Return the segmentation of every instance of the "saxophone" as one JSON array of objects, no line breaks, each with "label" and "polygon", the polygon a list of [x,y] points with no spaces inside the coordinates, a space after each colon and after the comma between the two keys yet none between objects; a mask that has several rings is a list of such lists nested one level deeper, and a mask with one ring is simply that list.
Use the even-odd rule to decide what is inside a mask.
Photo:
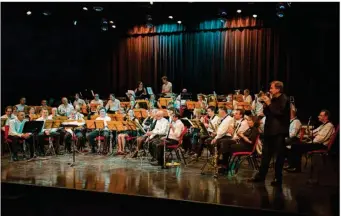
[{"label": "saxophone", "polygon": [[214,177],[217,178],[218,176],[218,165],[217,167],[218,163],[218,157],[219,157],[217,149],[217,144],[214,144],[214,153],[212,164],[214,171]]}]

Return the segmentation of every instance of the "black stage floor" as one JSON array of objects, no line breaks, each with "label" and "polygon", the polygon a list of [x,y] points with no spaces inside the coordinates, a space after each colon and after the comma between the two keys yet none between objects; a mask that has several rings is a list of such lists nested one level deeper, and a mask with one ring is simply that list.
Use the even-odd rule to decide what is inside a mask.
[{"label": "black stage floor", "polygon": [[[163,170],[158,167],[151,166],[148,162],[129,158],[125,159],[121,156],[111,157],[96,155],[77,155],[76,167],[70,167],[67,163],[72,161],[71,155],[64,155],[51,157],[47,160],[30,162],[23,161],[15,162],[10,162],[6,156],[2,158],[1,170],[2,190],[2,202],[6,201],[11,205],[10,201],[17,197],[24,196],[25,192],[39,196],[44,196],[48,200],[49,195],[54,194],[55,188],[63,188],[62,203],[69,206],[74,202],[80,207],[88,204],[84,202],[80,204],[76,200],[68,201],[73,195],[69,196],[67,191],[90,191],[94,194],[109,194],[114,195],[121,194],[170,199],[167,205],[162,204],[153,204],[139,209],[133,209],[139,205],[134,202],[126,208],[139,212],[144,215],[163,214],[156,210],[158,205],[163,208],[162,212],[170,212],[167,206],[174,200],[182,200],[214,204],[220,208],[225,205],[231,208],[238,207],[245,209],[251,208],[251,212],[260,209],[277,210],[277,214],[282,213],[286,214],[327,215],[335,215],[339,207],[338,195],[339,189],[339,182],[338,173],[330,169],[319,169],[319,185],[306,185],[309,174],[307,170],[299,174],[285,174],[282,189],[273,188],[270,184],[274,171],[270,169],[268,177],[264,184],[252,184],[245,181],[255,172],[243,164],[237,175],[231,177],[221,176],[216,180],[210,175],[201,176],[200,171],[203,160],[189,165]],[[49,209],[59,209],[58,213],[52,215],[61,215],[60,207],[57,201],[51,201]],[[78,195],[78,201],[87,196],[94,199],[98,195],[90,196],[84,192]],[[49,210],[41,210],[41,215],[50,215]],[[35,207],[39,209],[42,205],[35,199]],[[193,213],[201,208],[194,207]],[[20,209],[10,212],[11,216]],[[110,203],[110,206],[114,207],[116,203]],[[184,212],[179,208],[180,215]],[[2,210],[7,207],[2,204]],[[38,215],[32,211],[32,215]],[[100,206],[105,205],[101,202]]]}]

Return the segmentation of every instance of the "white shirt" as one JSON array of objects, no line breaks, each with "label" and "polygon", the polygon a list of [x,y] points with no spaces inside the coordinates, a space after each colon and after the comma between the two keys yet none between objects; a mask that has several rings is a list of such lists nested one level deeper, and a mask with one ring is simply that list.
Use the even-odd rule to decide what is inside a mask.
[{"label": "white shirt", "polygon": [[158,119],[155,126],[153,130],[151,131],[152,135],[151,134],[150,139],[154,138],[157,135],[167,135],[167,131],[169,123],[167,120],[168,119],[163,118],[159,120]]},{"label": "white shirt", "polygon": [[7,125],[5,126],[9,125],[9,121],[14,119],[18,119],[16,118],[18,117],[13,114],[12,113],[10,117],[7,116],[9,115],[5,115],[1,116],[1,119],[6,119],[6,121],[4,125]]},{"label": "white shirt", "polygon": [[25,122],[27,122],[27,120],[25,119],[22,121],[21,122],[17,119],[12,119],[11,121],[10,119],[9,126],[9,134],[7,135],[14,136],[18,136],[20,137],[24,134],[22,133],[24,126]]},{"label": "white shirt", "polygon": [[326,122],[328,123],[323,124],[317,128],[313,131],[314,138],[313,143],[320,143],[326,145],[328,145],[330,139],[335,130],[333,124],[330,122]]},{"label": "white shirt", "polygon": [[248,102],[250,105],[252,103],[252,99],[251,95],[245,96],[247,97],[243,96],[243,98],[244,102]]},{"label": "white shirt", "polygon": [[97,102],[97,100],[93,100],[92,99],[91,104],[95,104],[103,106],[103,102],[100,98]]},{"label": "white shirt", "polygon": [[71,116],[67,119],[70,120],[83,120],[84,122],[84,115],[78,112],[74,115],[74,118],[71,117]]},{"label": "white shirt", "polygon": [[171,139],[179,141],[181,134],[182,133],[184,129],[184,125],[181,121],[181,120],[178,119],[174,124],[173,122],[173,129],[170,129],[168,138]]},{"label": "white shirt", "polygon": [[116,111],[120,110],[120,101],[117,99],[113,100],[115,101],[109,100],[105,107],[107,109],[105,110]]},{"label": "white shirt", "polygon": [[217,130],[217,134],[214,139],[219,139],[226,135],[229,125],[230,127],[230,122],[234,119],[231,116],[227,115],[222,119],[222,120]]},{"label": "white shirt", "polygon": [[68,105],[61,104],[58,108],[57,110],[59,114],[65,116],[69,116],[72,110],[74,110],[74,107],[70,104],[66,104]]},{"label": "white shirt", "polygon": [[[210,118],[209,121],[210,122],[208,127],[207,130],[209,132],[215,132],[215,128],[217,128],[219,124],[219,117],[215,115],[214,114],[213,118]],[[211,127],[213,126],[214,128]]]},{"label": "white shirt", "polygon": [[256,101],[255,99],[252,103],[252,109],[253,109],[256,116],[258,116],[262,114],[263,114],[263,104],[258,101],[258,98]]},{"label": "white shirt", "polygon": [[300,135],[299,133],[302,125],[299,119],[295,118],[290,120],[289,133],[289,137],[291,138],[295,137],[299,137]]},{"label": "white shirt", "polygon": [[172,93],[172,83],[168,81],[167,84],[163,84],[162,87],[162,92],[167,93]]},{"label": "white shirt", "polygon": [[244,133],[249,127],[249,126],[246,119],[242,118],[243,119],[237,120],[234,119],[234,124],[235,128],[233,129],[237,129],[233,134],[233,139],[234,139],[238,138],[238,133]]},{"label": "white shirt", "polygon": [[264,133],[264,129],[266,117],[265,116],[260,120],[260,124],[259,127],[260,133],[264,134],[262,133]]},{"label": "white shirt", "polygon": [[75,109],[80,108],[86,104],[84,100],[82,99],[78,99],[74,101],[73,105]]}]

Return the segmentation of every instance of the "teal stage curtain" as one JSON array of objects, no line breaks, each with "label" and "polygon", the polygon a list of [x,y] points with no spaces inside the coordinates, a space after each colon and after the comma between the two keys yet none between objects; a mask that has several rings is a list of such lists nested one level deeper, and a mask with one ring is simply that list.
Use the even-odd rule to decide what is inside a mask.
[{"label": "teal stage curtain", "polygon": [[214,90],[218,93],[227,93],[237,89],[249,88],[253,91],[259,91],[262,86],[266,88],[271,79],[278,79],[286,81],[285,73],[279,73],[288,70],[286,65],[287,59],[284,46],[280,47],[280,37],[276,31],[262,26],[262,21],[249,17],[230,20],[224,23],[219,20],[206,21],[190,27],[176,24],[166,24],[149,28],[142,26],[135,27],[128,32],[129,36],[120,42],[119,48],[115,51],[113,69],[115,76],[113,83],[119,91],[135,88],[139,80],[143,81],[146,86],[150,86],[158,93],[161,89],[161,77],[166,75],[173,84],[173,89],[178,93],[183,87],[194,93],[210,93]]}]

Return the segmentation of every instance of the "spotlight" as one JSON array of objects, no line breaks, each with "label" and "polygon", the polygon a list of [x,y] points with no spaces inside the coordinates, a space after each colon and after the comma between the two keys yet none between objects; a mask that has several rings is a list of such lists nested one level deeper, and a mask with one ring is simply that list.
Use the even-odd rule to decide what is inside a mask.
[{"label": "spotlight", "polygon": [[257,14],[253,14],[253,17],[256,18],[257,18]]},{"label": "spotlight", "polygon": [[103,18],[102,20],[102,24],[108,24],[107,20]]},{"label": "spotlight", "polygon": [[172,19],[173,19],[173,16],[170,16],[167,18]]},{"label": "spotlight", "polygon": [[151,15],[147,15],[147,20],[150,21],[152,20],[152,16]]},{"label": "spotlight", "polygon": [[95,6],[93,8],[96,12],[100,12],[103,11],[103,7]]},{"label": "spotlight", "polygon": [[83,10],[86,11],[89,9],[87,7],[83,7]]},{"label": "spotlight", "polygon": [[286,5],[283,3],[278,3],[277,6],[278,9],[281,10],[285,10],[286,9]]},{"label": "spotlight", "polygon": [[52,14],[48,11],[44,11],[43,14],[43,15],[48,16]]},{"label": "spotlight", "polygon": [[112,25],[112,28],[116,28],[116,26],[114,25]]},{"label": "spotlight", "polygon": [[31,11],[27,11],[26,13],[27,15],[31,15],[33,13]]},{"label": "spotlight", "polygon": [[238,8],[237,13],[241,13],[243,11],[239,9]]},{"label": "spotlight", "polygon": [[224,11],[222,11],[221,14],[222,16],[226,16],[228,14]]},{"label": "spotlight", "polygon": [[179,20],[179,21],[176,22],[179,24],[183,23]]},{"label": "spotlight", "polygon": [[73,23],[76,27],[77,24],[77,21],[76,19]]},{"label": "spotlight", "polygon": [[107,31],[108,30],[107,26],[102,26],[101,29],[103,31]]},{"label": "spotlight", "polygon": [[153,5],[153,1],[150,1],[150,4]]},{"label": "spotlight", "polygon": [[278,11],[276,15],[280,18],[283,18],[284,17],[284,13],[280,11],[279,13]]},{"label": "spotlight", "polygon": [[111,24],[115,23],[113,21],[109,21],[110,25]]}]

